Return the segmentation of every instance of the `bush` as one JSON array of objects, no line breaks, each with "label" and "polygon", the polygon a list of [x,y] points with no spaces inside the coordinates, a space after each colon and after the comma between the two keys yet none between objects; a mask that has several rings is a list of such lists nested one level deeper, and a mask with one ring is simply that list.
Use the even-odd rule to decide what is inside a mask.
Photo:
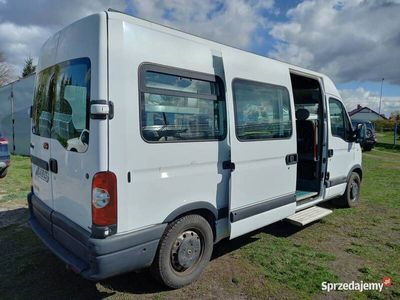
[{"label": "bush", "polygon": [[392,131],[394,130],[395,122],[394,120],[377,120],[373,122],[375,127],[375,130],[378,131],[382,132],[383,131]]}]

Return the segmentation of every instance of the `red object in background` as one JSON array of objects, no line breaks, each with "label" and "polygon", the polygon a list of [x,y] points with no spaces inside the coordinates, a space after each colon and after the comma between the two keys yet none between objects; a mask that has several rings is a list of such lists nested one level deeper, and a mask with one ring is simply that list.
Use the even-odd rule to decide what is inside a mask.
[{"label": "red object in background", "polygon": [[384,277],[382,281],[384,286],[387,287],[392,285],[392,279],[389,277]]},{"label": "red object in background", "polygon": [[4,145],[8,144],[8,139],[3,137],[4,138],[0,137],[0,145]]}]

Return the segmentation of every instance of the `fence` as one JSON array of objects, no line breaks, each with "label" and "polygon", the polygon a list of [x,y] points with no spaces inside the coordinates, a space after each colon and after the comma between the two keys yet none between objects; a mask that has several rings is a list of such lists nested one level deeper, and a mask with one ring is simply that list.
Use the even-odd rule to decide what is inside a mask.
[{"label": "fence", "polygon": [[0,132],[9,139],[10,150],[13,154],[26,155],[30,155],[30,128],[31,124],[30,122],[29,111],[33,98],[35,76],[31,74],[31,76],[24,78],[2,87],[0,87]]}]

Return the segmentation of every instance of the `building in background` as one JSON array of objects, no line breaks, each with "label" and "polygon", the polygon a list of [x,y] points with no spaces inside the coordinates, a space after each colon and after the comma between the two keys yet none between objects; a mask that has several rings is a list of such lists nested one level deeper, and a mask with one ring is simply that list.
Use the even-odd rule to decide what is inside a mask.
[{"label": "building in background", "polygon": [[387,119],[383,114],[379,114],[379,113],[367,107],[363,107],[360,105],[358,105],[357,108],[349,112],[349,116],[354,120],[371,121],[383,120],[387,120]]},{"label": "building in background", "polygon": [[21,155],[30,155],[30,140],[31,122],[29,113],[33,100],[35,76],[33,73],[33,75],[20,79],[0,88],[0,131],[8,138],[10,151],[11,153]]}]

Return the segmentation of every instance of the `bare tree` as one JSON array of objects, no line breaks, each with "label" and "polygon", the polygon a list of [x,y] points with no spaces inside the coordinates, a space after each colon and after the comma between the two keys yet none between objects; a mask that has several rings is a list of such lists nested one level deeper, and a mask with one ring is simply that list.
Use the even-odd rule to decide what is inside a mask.
[{"label": "bare tree", "polygon": [[8,64],[6,63],[5,58],[2,52],[0,50],[0,86],[2,86],[8,83],[12,80],[12,71]]}]

